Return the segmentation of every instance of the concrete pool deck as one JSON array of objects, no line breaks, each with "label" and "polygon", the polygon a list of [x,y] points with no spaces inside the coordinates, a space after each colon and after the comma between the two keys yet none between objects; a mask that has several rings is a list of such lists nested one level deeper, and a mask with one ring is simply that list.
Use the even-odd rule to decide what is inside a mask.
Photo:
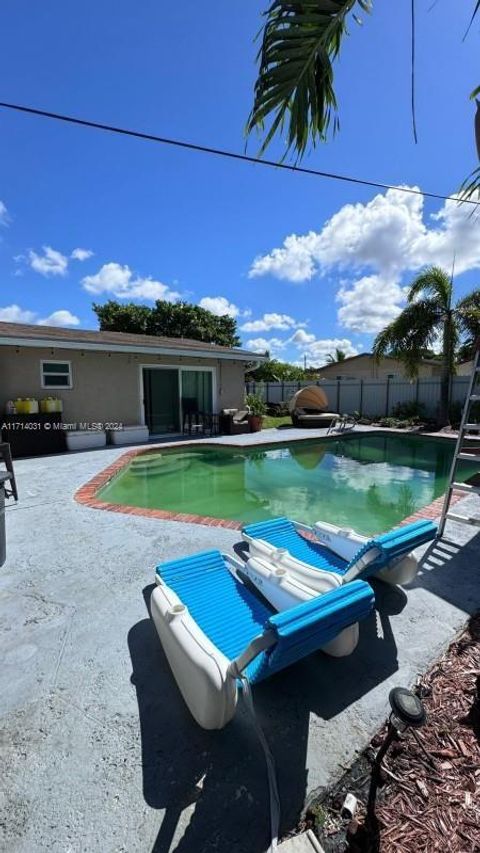
[{"label": "concrete pool deck", "polygon": [[[243,708],[225,731],[207,733],[196,726],[183,704],[148,616],[145,601],[152,587],[153,567],[159,561],[211,547],[231,551],[240,538],[235,530],[98,511],[74,502],[73,492],[121,455],[123,449],[111,449],[16,461],[20,502],[7,508],[7,559],[0,580],[0,624],[3,666],[0,671],[0,711],[2,719],[2,792],[0,802],[0,847],[13,853],[85,851],[144,851],[194,853],[262,853],[267,849],[268,799],[263,756]],[[333,782],[365,745],[386,714],[390,687],[411,684],[444,649],[471,613],[480,607],[480,536],[468,526],[449,524],[444,540],[424,550],[421,572],[406,592],[376,583],[377,615],[362,625],[360,645],[351,657],[338,661],[317,654],[254,689],[255,705],[277,763],[284,835],[295,826],[306,800],[319,788]],[[324,437],[325,430],[264,431],[261,441]],[[480,515],[480,498],[468,496],[463,502],[471,514]],[[230,437],[224,443],[253,444],[258,435]]]}]

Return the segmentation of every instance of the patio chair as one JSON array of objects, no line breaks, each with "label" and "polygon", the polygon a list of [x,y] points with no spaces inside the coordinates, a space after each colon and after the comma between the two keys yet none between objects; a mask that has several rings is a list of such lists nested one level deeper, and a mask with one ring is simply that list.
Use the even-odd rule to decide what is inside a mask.
[{"label": "patio chair", "polygon": [[[224,727],[234,715],[242,679],[256,684],[319,649],[335,656],[347,655],[355,648],[358,637],[358,621],[370,615],[374,604],[374,595],[369,585],[359,580],[312,600],[308,588],[304,592],[305,601],[278,614],[243,584],[236,573],[244,568],[243,562],[214,550],[160,564],[156,570],[156,587],[151,596],[151,614],[167,658],[185,702],[196,721],[205,729],[219,729]],[[298,583],[294,583],[290,592],[298,597]]]},{"label": "patio chair", "polygon": [[242,529],[242,538],[248,543],[250,556],[261,558],[277,568],[284,568],[290,575],[317,592],[348,583],[359,578],[366,579],[374,575],[391,584],[405,584],[411,582],[418,569],[418,561],[411,552],[419,546],[434,539],[437,533],[437,525],[428,520],[420,520],[372,538],[320,521],[312,527],[281,517],[248,525]]},{"label": "patio chair", "polygon": [[289,402],[289,409],[291,416],[293,425],[297,427],[307,427],[330,428],[335,421],[340,417],[338,413],[327,411],[328,405],[328,399],[324,389],[317,385],[310,385],[298,390]]},{"label": "patio chair", "polygon": [[220,430],[223,434],[232,435],[242,434],[251,432],[248,418],[249,414],[248,410],[228,409],[223,409],[220,415]]}]

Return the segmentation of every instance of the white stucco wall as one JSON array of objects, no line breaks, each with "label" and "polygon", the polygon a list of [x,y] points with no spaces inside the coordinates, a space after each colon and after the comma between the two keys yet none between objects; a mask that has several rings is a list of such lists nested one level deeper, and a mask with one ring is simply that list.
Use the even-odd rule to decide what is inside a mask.
[{"label": "white stucco wall", "polygon": [[[45,348],[0,346],[0,411],[4,411],[6,402],[17,397],[35,397],[58,396],[63,400],[65,421],[120,421],[126,424],[140,423],[143,411],[143,392],[141,378],[141,365],[204,366],[214,368],[216,392],[215,410],[242,406],[244,397],[244,375],[245,361],[222,361],[218,359],[183,358],[74,350],[58,348]],[[42,389],[40,364],[42,360],[71,361],[73,385],[70,389]]]}]

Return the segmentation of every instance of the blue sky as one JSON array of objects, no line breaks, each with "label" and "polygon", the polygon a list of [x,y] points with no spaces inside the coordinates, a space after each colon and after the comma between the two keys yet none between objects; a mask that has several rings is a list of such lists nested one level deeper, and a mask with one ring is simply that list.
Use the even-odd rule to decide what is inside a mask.
[{"label": "blue sky", "polygon": [[[311,177],[288,174],[0,111],[0,319],[97,327],[90,303],[116,298],[146,301],[153,296],[180,297],[237,314],[244,345],[258,350],[267,347],[280,358],[319,364],[336,344],[351,353],[369,348],[375,332],[399,312],[408,278],[426,262],[450,266],[456,252],[458,295],[480,282],[480,223],[456,206]],[[266,4],[238,2],[162,4],[155,0],[71,4],[54,0],[46,4],[5,4],[2,18],[1,99],[240,151],[255,78],[253,39]],[[410,62],[409,0],[379,3],[361,28],[352,21],[336,76],[342,130],[333,141],[312,151],[304,160],[306,166],[447,193],[454,192],[475,163],[473,107],[467,95],[480,81],[478,62],[479,23],[461,43],[473,2],[460,11],[455,0],[439,0],[429,12],[432,0],[418,0],[417,65],[418,146],[413,145],[409,108]],[[269,157],[281,156],[280,140],[269,150]],[[258,145],[252,137],[248,149],[254,154]]]}]

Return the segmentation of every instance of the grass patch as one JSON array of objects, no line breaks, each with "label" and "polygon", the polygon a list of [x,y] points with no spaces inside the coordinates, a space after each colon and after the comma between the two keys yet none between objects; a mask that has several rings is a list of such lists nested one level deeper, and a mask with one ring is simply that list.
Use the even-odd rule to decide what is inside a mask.
[{"label": "grass patch", "polygon": [[263,419],[262,429],[277,428],[283,426],[292,426],[291,417],[289,416],[274,417],[272,416],[265,416]]}]

